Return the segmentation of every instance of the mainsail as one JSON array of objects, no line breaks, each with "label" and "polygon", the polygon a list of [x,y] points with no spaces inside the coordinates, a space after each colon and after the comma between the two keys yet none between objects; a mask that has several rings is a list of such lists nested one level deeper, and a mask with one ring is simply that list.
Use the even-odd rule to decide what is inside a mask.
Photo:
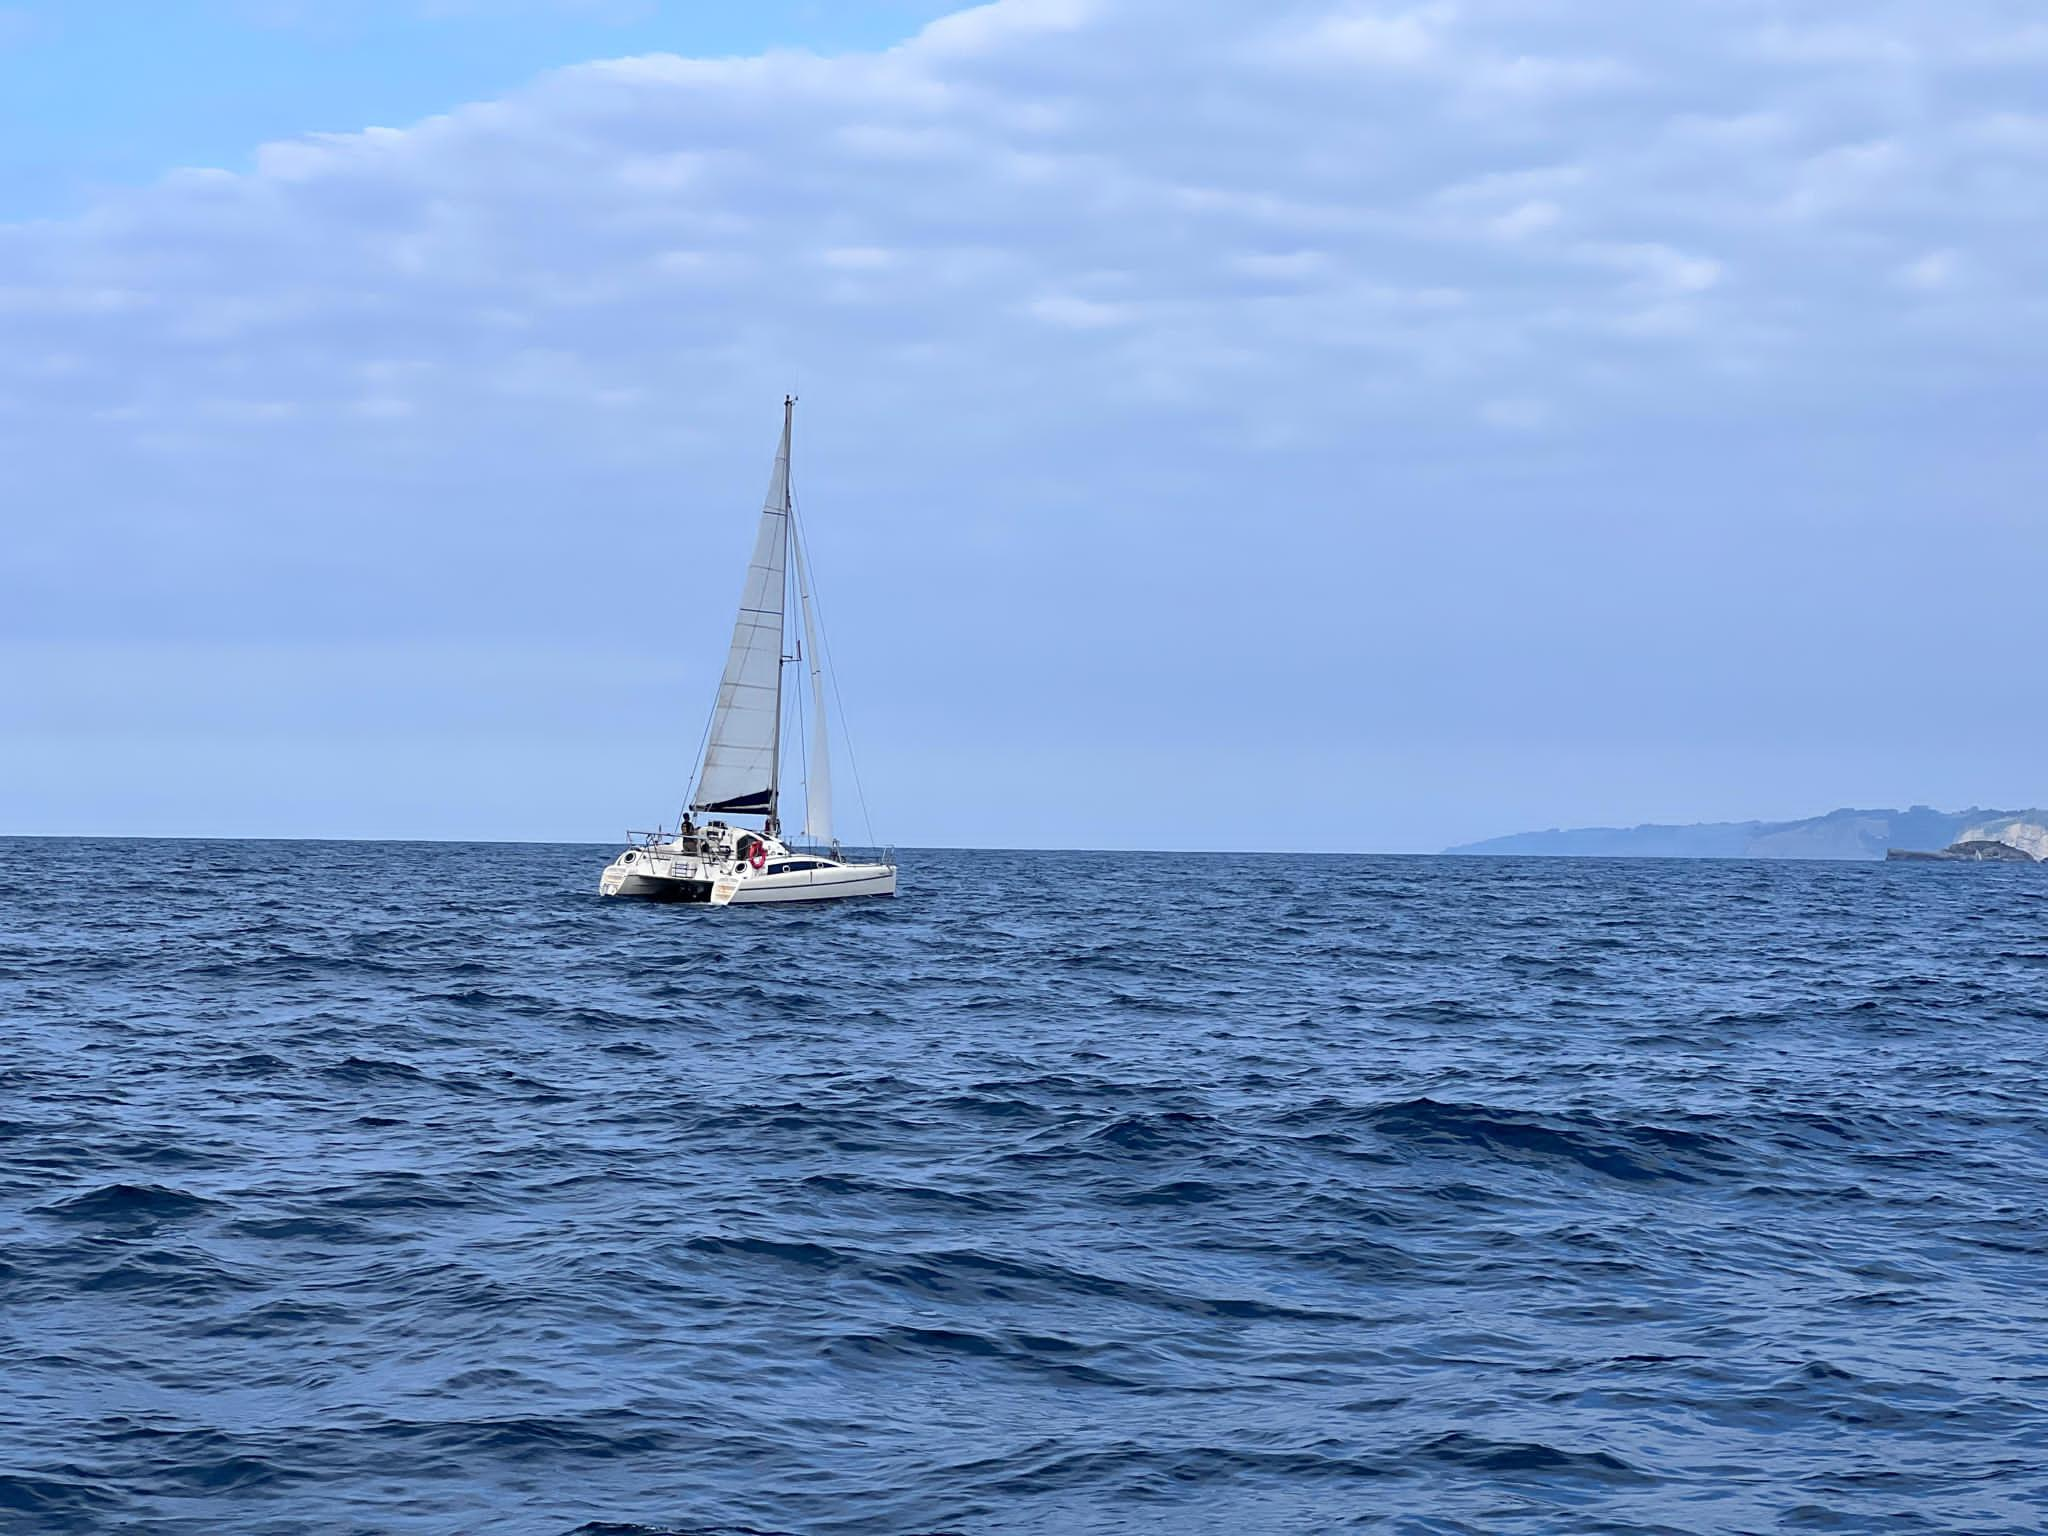
[{"label": "mainsail", "polygon": [[805,837],[815,843],[831,844],[831,782],[825,687],[822,674],[823,655],[818,643],[808,559],[799,529],[791,525],[805,642],[808,651],[813,710],[812,744],[807,767]]},{"label": "mainsail", "polygon": [[786,400],[784,425],[708,735],[705,754],[691,804],[698,811],[776,816],[789,513],[789,479],[793,402]]}]

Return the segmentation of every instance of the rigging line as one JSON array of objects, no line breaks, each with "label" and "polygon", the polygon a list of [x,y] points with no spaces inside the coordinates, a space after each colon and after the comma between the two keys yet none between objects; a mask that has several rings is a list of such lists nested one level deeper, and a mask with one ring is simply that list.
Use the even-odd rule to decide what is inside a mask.
[{"label": "rigging line", "polygon": [[[804,728],[801,677],[795,690],[785,690],[784,703],[785,719],[798,744],[800,778],[805,800],[804,824],[807,830],[813,819],[808,774],[807,734]],[[800,604],[802,589],[794,559],[785,559],[785,614],[790,613],[792,592]],[[800,635],[794,647],[797,661],[802,662],[802,643]],[[792,543],[795,535],[793,518],[790,525]]]},{"label": "rigging line", "polygon": [[676,824],[679,834],[683,820],[687,818],[690,805],[693,800],[702,766],[710,732],[715,721],[721,689],[714,690],[712,706],[707,714],[696,755],[698,767],[693,770],[683,805],[679,810]]},{"label": "rigging line", "polygon": [[[808,777],[808,757],[806,735],[802,721],[799,717],[792,724],[798,740],[800,781],[805,795],[805,823],[807,828],[812,821],[811,792]],[[790,713],[801,715],[800,700]]]},{"label": "rigging line", "polygon": [[[829,635],[814,569],[811,569],[810,598],[818,629],[821,657],[830,683],[833,699],[840,715],[841,733],[861,809],[863,824],[870,848],[878,848],[859,770],[850,727],[837,679],[838,671],[829,647]],[[790,504],[793,524],[798,536],[802,538],[801,515],[793,495]]]},{"label": "rigging line", "polygon": [[[837,679],[838,672],[830,651],[829,634],[813,569],[811,573],[810,598],[818,630],[821,658],[830,682],[833,699],[839,713],[841,732],[861,809],[863,825],[870,848],[878,847],[859,769],[849,720]],[[793,526],[801,539],[801,516],[792,499]]]},{"label": "rigging line", "polygon": [[[680,805],[675,823],[676,828],[680,831],[683,823],[689,816],[690,807],[693,801],[698,776],[693,772],[690,782],[690,788],[686,790],[685,798]],[[698,757],[701,764],[703,749],[703,742],[701,739],[698,751]],[[704,739],[708,739],[710,723],[707,719],[704,735]]]}]

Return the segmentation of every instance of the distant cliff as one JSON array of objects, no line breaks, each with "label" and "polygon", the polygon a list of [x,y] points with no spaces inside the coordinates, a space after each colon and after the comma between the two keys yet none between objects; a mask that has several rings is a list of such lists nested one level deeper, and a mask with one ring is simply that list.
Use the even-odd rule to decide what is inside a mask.
[{"label": "distant cliff", "polygon": [[2048,814],[2038,810],[2008,811],[1977,809],[1949,813],[1916,805],[1906,810],[1845,808],[1805,820],[1643,825],[1626,828],[1603,827],[1526,832],[1448,848],[1452,855],[1883,860],[1893,848],[1935,850],[1969,839],[1994,840],[2014,823],[2042,823]]}]

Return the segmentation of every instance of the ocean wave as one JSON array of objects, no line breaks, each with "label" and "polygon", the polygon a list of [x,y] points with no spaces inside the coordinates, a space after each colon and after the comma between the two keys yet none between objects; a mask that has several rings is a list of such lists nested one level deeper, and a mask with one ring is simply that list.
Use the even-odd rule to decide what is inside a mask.
[{"label": "ocean wave", "polygon": [[310,863],[235,844],[182,844],[121,904],[85,878],[107,850],[57,841],[0,846],[18,876],[0,899],[0,1273],[10,1324],[0,1335],[0,1530],[649,1536],[1368,1530],[1412,1532],[2035,1531],[2048,1189],[2038,915],[1969,880],[1916,882],[1911,904],[1869,870],[1830,867],[1152,856],[1140,863],[1057,855],[913,853],[897,902],[825,915],[615,907],[590,892],[601,849],[330,844]]}]

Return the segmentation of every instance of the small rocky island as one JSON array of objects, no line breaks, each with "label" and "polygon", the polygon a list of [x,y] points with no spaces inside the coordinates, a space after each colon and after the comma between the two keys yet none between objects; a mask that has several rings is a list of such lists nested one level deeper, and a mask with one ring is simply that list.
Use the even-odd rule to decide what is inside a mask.
[{"label": "small rocky island", "polygon": [[1954,843],[1935,851],[1917,851],[1893,848],[1887,851],[1887,860],[1950,862],[1990,862],[2032,864],[2048,862],[2048,827],[2036,822],[2014,818],[1967,829]]},{"label": "small rocky island", "polygon": [[1944,849],[1931,851],[1892,849],[1886,855],[1887,861],[1978,862],[2000,862],[2030,864],[2044,862],[2024,850],[1999,841],[1978,839],[1957,842]]}]

